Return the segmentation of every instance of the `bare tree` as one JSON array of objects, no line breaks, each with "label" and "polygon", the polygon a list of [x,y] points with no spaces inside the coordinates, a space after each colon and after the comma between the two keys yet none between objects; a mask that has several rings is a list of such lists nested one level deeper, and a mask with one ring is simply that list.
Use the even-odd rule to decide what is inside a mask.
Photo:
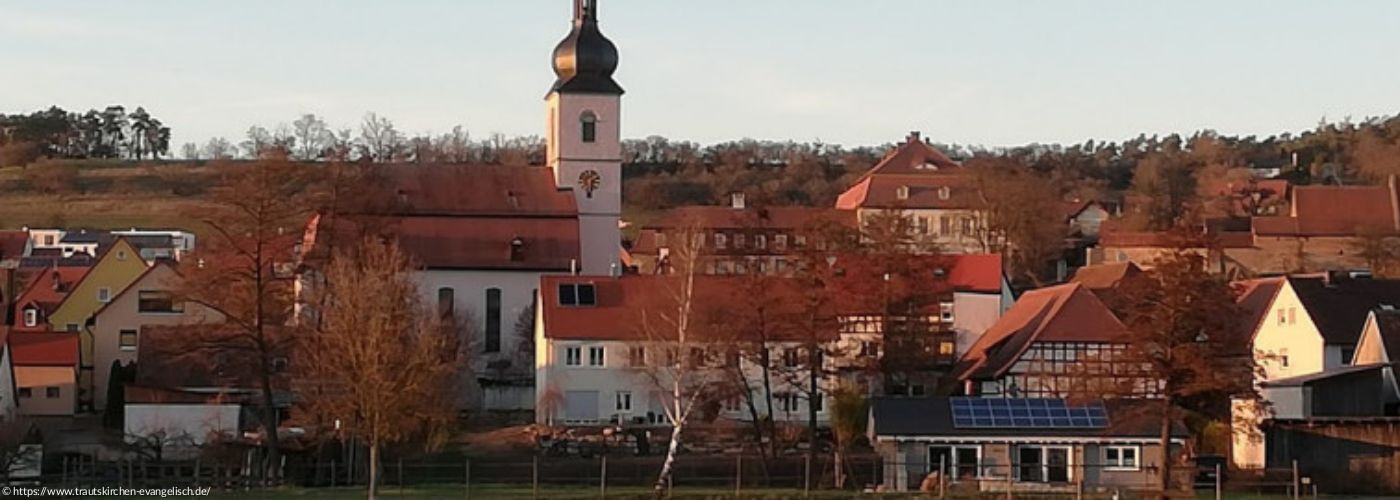
[{"label": "bare tree", "polygon": [[204,156],[212,160],[225,160],[230,159],[235,155],[235,150],[232,144],[227,139],[220,137],[213,137],[207,142],[203,148]]},{"label": "bare tree", "polygon": [[357,140],[361,158],[376,162],[387,162],[394,161],[401,156],[406,146],[405,137],[398,131],[390,120],[372,112],[366,114],[360,126],[359,138]]},{"label": "bare tree", "polygon": [[286,326],[292,315],[291,280],[276,274],[276,265],[291,261],[293,247],[299,240],[299,230],[309,212],[308,180],[305,171],[283,161],[262,160],[249,165],[225,169],[219,186],[212,193],[215,209],[202,220],[211,229],[202,250],[196,255],[198,264],[185,272],[180,298],[205,305],[223,314],[226,319],[226,328],[212,329],[185,339],[194,348],[218,351],[239,351],[249,357],[259,385],[268,461],[264,470],[271,477],[278,475],[278,422],[280,418],[275,403],[273,377],[279,370],[276,360],[286,355],[295,339],[295,330]]},{"label": "bare tree", "polygon": [[313,114],[307,113],[292,123],[293,130],[292,134],[295,140],[294,158],[302,160],[315,160],[323,157],[334,141],[334,135],[327,127],[325,121]]},{"label": "bare tree", "polygon": [[369,237],[356,246],[339,250],[326,269],[321,327],[307,335],[298,352],[296,365],[302,380],[325,388],[313,398],[303,398],[301,408],[323,422],[346,418],[349,433],[365,441],[369,448],[367,497],[376,498],[382,447],[418,437],[439,444],[454,416],[455,384],[463,358],[451,314],[434,314],[422,301],[409,258],[396,244]]},{"label": "bare tree", "polygon": [[685,427],[697,410],[721,389],[724,376],[723,371],[706,369],[703,362],[706,349],[699,319],[696,288],[703,238],[702,234],[687,231],[677,235],[680,239],[671,252],[673,274],[664,276],[662,290],[658,290],[658,307],[643,309],[640,325],[643,334],[650,344],[659,347],[664,355],[647,357],[647,373],[666,394],[664,412],[671,423],[672,431],[665,461],[654,485],[654,497],[663,498],[672,475]]},{"label": "bare tree", "polygon": [[199,160],[201,152],[199,146],[195,143],[189,142],[183,144],[181,148],[182,154],[183,157],[188,160]]}]

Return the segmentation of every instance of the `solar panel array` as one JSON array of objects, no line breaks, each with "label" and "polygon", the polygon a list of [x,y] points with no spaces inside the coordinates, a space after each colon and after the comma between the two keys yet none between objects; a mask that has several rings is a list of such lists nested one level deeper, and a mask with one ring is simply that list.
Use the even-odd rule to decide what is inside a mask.
[{"label": "solar panel array", "polygon": [[1034,399],[955,397],[950,399],[954,428],[1046,428],[1091,429],[1108,427],[1107,411],[1101,402],[1078,405],[1071,405],[1061,399]]}]

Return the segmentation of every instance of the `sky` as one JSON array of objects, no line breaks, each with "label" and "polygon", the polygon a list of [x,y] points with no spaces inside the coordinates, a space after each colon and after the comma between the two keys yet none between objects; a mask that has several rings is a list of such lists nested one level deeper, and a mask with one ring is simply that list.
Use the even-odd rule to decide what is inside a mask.
[{"label": "sky", "polygon": [[[1180,1],[704,0],[600,0],[601,28],[619,46],[624,137],[658,135],[707,143],[746,138],[870,145],[896,141],[914,129],[939,142],[994,147],[1035,143],[1069,143],[1211,129],[1225,134],[1266,135],[1312,128],[1320,121],[1400,113],[1400,1]],[[28,1],[0,0],[0,113],[28,112],[54,105],[77,111],[117,104],[144,106],[173,129],[173,147],[222,135],[238,143],[250,125],[274,126],[314,112],[336,128],[354,127],[368,111],[390,118],[406,134],[442,133],[459,124],[480,139],[492,133],[543,135],[551,50],[570,28],[571,0],[406,0],[392,1],[230,0]]]}]

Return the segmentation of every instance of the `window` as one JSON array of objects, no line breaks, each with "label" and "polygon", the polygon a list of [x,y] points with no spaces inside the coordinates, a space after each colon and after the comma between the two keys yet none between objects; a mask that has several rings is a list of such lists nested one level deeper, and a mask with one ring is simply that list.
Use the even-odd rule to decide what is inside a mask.
[{"label": "window", "polygon": [[909,387],[909,395],[913,397],[923,397],[926,393],[926,387],[922,384],[911,384]]},{"label": "window", "polygon": [[587,143],[594,143],[596,140],[596,127],[597,117],[592,111],[586,111],[580,116],[581,128],[581,134],[582,142]]},{"label": "window", "polygon": [[138,330],[120,330],[119,335],[119,349],[123,351],[133,351],[137,349]]},{"label": "window", "polygon": [[147,313],[177,313],[183,311],[183,303],[176,301],[172,295],[166,291],[150,290],[142,290],[138,292],[138,312]]},{"label": "window", "polygon": [[121,261],[125,261],[127,257],[127,253],[123,250],[118,250],[116,253],[116,260]]},{"label": "window", "polygon": [[1296,323],[1296,307],[1288,307],[1288,324],[1292,325]]},{"label": "window", "polygon": [[615,397],[615,410],[621,412],[631,412],[632,408],[632,393],[628,391],[617,391]]},{"label": "window", "polygon": [[765,234],[759,234],[754,236],[754,241],[755,247],[758,249],[767,249],[767,239]]},{"label": "window", "polygon": [[486,290],[486,307],[484,351],[490,353],[500,352],[501,348],[501,290],[497,288],[490,288]]},{"label": "window", "polygon": [[24,310],[24,325],[28,327],[33,327],[37,326],[38,320],[38,311],[33,308],[28,308]]},{"label": "window", "polygon": [[520,262],[524,260],[524,240],[518,237],[513,239],[510,244],[510,260],[513,262]]},{"label": "window", "polygon": [[599,346],[589,347],[589,366],[598,367],[604,366],[605,362],[605,355],[604,347]]},{"label": "window", "polygon": [[1039,482],[1067,482],[1071,480],[1069,461],[1070,451],[1069,447],[1047,446],[1018,446],[1016,456],[1018,464],[1017,470],[1020,481]]},{"label": "window", "polygon": [[960,220],[961,229],[960,227],[960,234],[969,235],[974,234],[975,224],[974,218],[965,217]]},{"label": "window", "polygon": [[798,397],[792,393],[780,393],[776,395],[781,411],[790,413],[798,411]]},{"label": "window", "polygon": [[438,306],[438,313],[440,317],[445,317],[454,314],[455,308],[455,292],[453,288],[447,287],[438,288],[437,294]]},{"label": "window", "polygon": [[66,326],[66,331],[72,333],[79,332],[79,324],[75,323],[67,323]]},{"label": "window", "polygon": [[940,466],[944,468],[943,476],[955,480],[967,480],[980,477],[981,473],[979,466],[981,457],[981,451],[980,446],[954,446],[941,445],[928,447],[928,464],[929,470],[937,470]]},{"label": "window", "polygon": [[874,341],[863,341],[860,345],[860,356],[879,357],[879,344]]},{"label": "window", "polygon": [[896,190],[896,198],[899,200],[906,200],[909,198],[910,190],[908,186],[899,186]]},{"label": "window", "polygon": [[1279,350],[1279,360],[1281,367],[1289,367],[1289,361],[1288,350],[1285,348]]},{"label": "window", "polygon": [[736,233],[733,238],[733,245],[735,249],[743,249],[745,246],[745,235],[741,233]]},{"label": "window", "polygon": [[774,240],[775,248],[780,251],[785,249],[787,244],[788,237],[784,234],[779,234],[774,236]]},{"label": "window", "polygon": [[106,287],[102,287],[97,290],[97,301],[101,303],[106,303],[110,301],[110,288]]},{"label": "window", "polygon": [[930,218],[926,216],[919,216],[914,219],[915,225],[914,232],[917,234],[928,234],[930,226]]},{"label": "window", "polygon": [[736,368],[740,366],[741,362],[741,354],[739,350],[731,348],[725,351],[725,363],[727,367]]},{"label": "window", "polygon": [[61,391],[60,387],[54,386],[49,386],[45,388],[45,397],[48,399],[56,399],[61,397]]},{"label": "window", "polygon": [[1282,325],[1286,323],[1286,313],[1285,309],[1281,308],[1277,310],[1278,314],[1278,325]]},{"label": "window", "polygon": [[273,373],[282,373],[287,371],[289,364],[288,358],[283,356],[272,358],[271,369]]},{"label": "window", "polygon": [[783,353],[784,366],[790,368],[797,367],[799,364],[799,352],[795,349],[785,349]]},{"label": "window", "polygon": [[596,287],[592,284],[559,284],[559,304],[562,306],[592,306],[596,305]]},{"label": "window", "polygon": [[722,402],[722,410],[728,413],[736,413],[742,411],[743,407],[743,398],[740,396],[732,396],[734,397],[725,398]]},{"label": "window", "polygon": [[796,235],[794,238],[794,244],[799,247],[806,245],[806,237],[803,235]]},{"label": "window", "polygon": [[939,217],[939,234],[950,234],[952,230],[952,220],[950,216],[944,215]]},{"label": "window", "polygon": [[32,389],[27,387],[22,387],[18,389],[18,398],[32,398]]},{"label": "window", "polygon": [[950,341],[943,341],[938,344],[938,352],[940,356],[953,356],[956,350],[956,346],[954,342]]},{"label": "window", "polygon": [[642,367],[646,365],[646,351],[644,346],[633,346],[629,348],[629,366],[636,367]]},{"label": "window", "polygon": [[581,347],[565,347],[565,366],[581,366]]},{"label": "window", "polygon": [[715,248],[720,249],[726,248],[727,242],[727,238],[725,234],[721,233],[714,233],[714,244]]},{"label": "window", "polygon": [[940,317],[943,322],[950,322],[954,321],[954,302],[940,302]]},{"label": "window", "polygon": [[951,192],[949,187],[943,186],[938,190],[938,195],[941,200],[949,200]]},{"label": "window", "polygon": [[689,350],[688,366],[693,368],[704,367],[707,363],[707,354],[705,350],[697,347],[694,347]]},{"label": "window", "polygon": [[1138,460],[1139,447],[1134,446],[1107,446],[1103,448],[1103,464],[1107,470],[1139,470],[1140,466]]}]

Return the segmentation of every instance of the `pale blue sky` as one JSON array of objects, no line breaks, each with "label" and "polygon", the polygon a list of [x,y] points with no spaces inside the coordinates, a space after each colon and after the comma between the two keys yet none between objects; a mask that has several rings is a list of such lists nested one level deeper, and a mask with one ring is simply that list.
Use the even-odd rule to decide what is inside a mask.
[{"label": "pale blue sky", "polygon": [[[1310,128],[1319,120],[1400,113],[1400,1],[1146,1],[720,0],[600,0],[602,27],[622,51],[617,79],[626,89],[623,129],[627,138],[655,134],[708,142],[746,137],[870,144],[899,140],[909,130],[920,129],[936,141],[991,146],[1107,139],[1210,128],[1231,134],[1268,134]],[[0,1],[0,112],[30,111],[53,104],[80,110],[115,103],[145,106],[175,129],[174,145],[220,135],[237,141],[249,125],[289,122],[302,112],[316,112],[336,126],[353,126],[367,110],[389,117],[406,133],[443,132],[460,123],[480,138],[490,133],[542,134],[551,47],[568,31],[570,0],[310,1]]]}]

